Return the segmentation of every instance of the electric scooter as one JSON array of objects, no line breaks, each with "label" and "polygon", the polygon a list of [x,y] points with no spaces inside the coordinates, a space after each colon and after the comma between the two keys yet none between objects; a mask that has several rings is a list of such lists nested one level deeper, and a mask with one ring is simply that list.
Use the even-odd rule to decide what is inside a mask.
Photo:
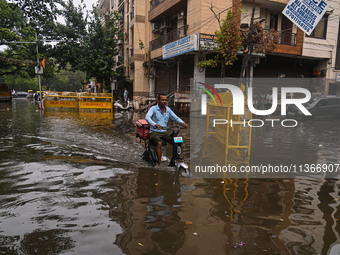
[{"label": "electric scooter", "polygon": [[[170,130],[172,131],[170,135],[171,138],[173,142],[172,143],[172,157],[170,161],[168,166],[171,167],[175,167],[177,173],[182,173],[183,176],[190,176],[189,168],[188,166],[180,156],[182,152],[182,148],[183,138],[179,136],[178,136],[180,132],[181,131],[179,130],[185,128],[179,125],[173,125],[175,126],[166,127],[162,127],[163,130]],[[145,149],[146,149],[142,156],[142,158],[148,162],[153,166],[154,166],[158,163],[156,151],[156,146],[150,144],[149,140],[145,140]],[[163,158],[168,159],[165,157],[166,153],[166,142],[164,141],[163,140],[162,149]]]}]

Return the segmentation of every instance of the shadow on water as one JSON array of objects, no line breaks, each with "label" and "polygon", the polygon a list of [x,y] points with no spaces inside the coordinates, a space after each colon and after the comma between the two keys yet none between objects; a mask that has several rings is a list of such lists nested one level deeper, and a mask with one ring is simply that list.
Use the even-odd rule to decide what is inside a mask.
[{"label": "shadow on water", "polygon": [[[12,104],[0,106],[0,254],[300,254],[327,254],[331,246],[340,242],[339,209],[339,179],[298,178],[294,179],[208,179],[178,177],[174,185],[172,181],[174,173],[164,168],[151,168],[140,159],[144,147],[134,137],[135,121],[145,116],[126,112],[117,112],[114,117],[110,113],[55,111],[39,112],[31,101],[15,100]],[[336,122],[326,124],[307,123],[298,131],[289,133],[285,130],[259,129],[254,134],[252,157],[255,162],[266,161],[312,159],[318,162],[335,162],[339,157],[339,128]],[[184,156],[189,157],[190,146],[185,138]],[[291,148],[295,148],[295,154],[290,153]],[[188,137],[187,129],[182,135]]]}]

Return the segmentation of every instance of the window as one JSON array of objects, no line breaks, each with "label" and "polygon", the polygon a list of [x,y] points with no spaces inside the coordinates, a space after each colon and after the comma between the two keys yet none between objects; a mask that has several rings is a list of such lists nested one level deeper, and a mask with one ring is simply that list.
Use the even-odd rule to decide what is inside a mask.
[{"label": "window", "polygon": [[328,18],[328,16],[330,15],[326,14],[321,19],[313,31],[310,36],[311,37],[322,39],[326,39],[327,30]]},{"label": "window", "polygon": [[278,25],[278,15],[276,14],[270,14],[270,29],[272,29],[272,28],[276,31],[277,31]]}]

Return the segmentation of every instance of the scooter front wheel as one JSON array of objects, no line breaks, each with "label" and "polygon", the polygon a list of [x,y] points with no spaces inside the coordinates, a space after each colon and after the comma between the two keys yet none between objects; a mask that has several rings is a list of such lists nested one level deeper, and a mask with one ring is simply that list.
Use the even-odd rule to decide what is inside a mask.
[{"label": "scooter front wheel", "polygon": [[186,168],[182,166],[180,166],[178,170],[179,173],[184,177],[190,177],[191,175],[188,168]]}]

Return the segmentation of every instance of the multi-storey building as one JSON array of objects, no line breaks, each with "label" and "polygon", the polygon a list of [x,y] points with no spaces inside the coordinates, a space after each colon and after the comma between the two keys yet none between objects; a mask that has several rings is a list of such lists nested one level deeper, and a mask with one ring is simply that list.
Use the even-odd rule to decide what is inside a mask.
[{"label": "multi-storey building", "polygon": [[[134,98],[146,95],[154,95],[161,92],[190,91],[190,77],[199,82],[209,77],[218,77],[220,73],[216,68],[203,68],[196,66],[198,62],[210,57],[216,51],[210,47],[214,33],[218,28],[218,24],[215,14],[223,18],[229,9],[236,11],[240,20],[240,26],[246,26],[250,23],[252,8],[252,0],[226,0],[222,1],[180,0],[101,0],[99,6],[103,12],[109,10],[117,10],[121,16],[122,29],[127,33],[122,43],[120,56],[124,63],[123,67],[126,80],[120,86],[129,86]],[[254,77],[325,77],[330,79],[330,85],[323,88],[323,92],[335,93],[336,89],[335,81],[340,64],[340,56],[336,57],[336,48],[338,39],[340,4],[337,0],[329,0],[330,7],[314,31],[311,36],[307,36],[281,13],[289,0],[255,0],[255,20],[260,21],[264,29],[274,29],[280,33],[280,41],[275,51],[261,58],[254,69]],[[239,77],[242,54],[232,68],[226,72],[227,76]]]},{"label": "multi-storey building", "polygon": [[[274,29],[280,32],[280,41],[273,53],[267,55],[265,59],[261,59],[259,64],[254,70],[254,77],[323,77],[328,79],[327,85],[320,92],[329,93],[333,93],[337,70],[340,68],[335,66],[336,54],[336,48],[338,37],[340,6],[340,2],[336,0],[329,0],[329,8],[310,36],[308,36],[282,14],[283,9],[289,1],[287,0],[282,1],[280,0],[269,1],[265,0],[255,0],[256,5],[255,20],[265,20],[262,25],[266,29]],[[244,0],[242,6],[243,11],[242,13],[241,22],[249,23],[252,4],[252,0]]]}]

